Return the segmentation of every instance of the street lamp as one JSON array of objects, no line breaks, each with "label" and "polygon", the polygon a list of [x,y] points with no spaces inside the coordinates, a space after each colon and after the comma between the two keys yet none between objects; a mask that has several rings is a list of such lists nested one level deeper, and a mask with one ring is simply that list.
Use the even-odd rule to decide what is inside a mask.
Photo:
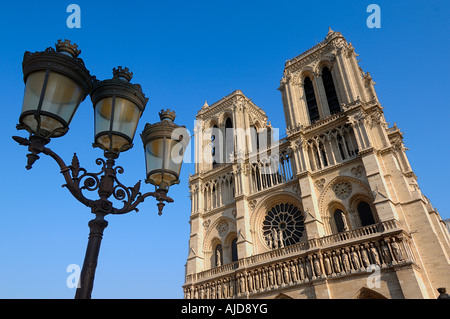
[{"label": "street lamp", "polygon": [[[114,164],[120,153],[132,149],[135,132],[140,118],[148,101],[140,85],[131,83],[132,75],[128,68],[117,67],[113,69],[113,79],[100,81],[89,74],[82,59],[78,58],[80,51],[76,45],[67,40],[57,40],[56,49],[49,48],[42,52],[25,52],[23,64],[25,91],[22,109],[17,129],[29,131],[29,138],[13,136],[13,139],[21,145],[28,146],[29,153],[26,168],[30,170],[41,153],[49,156],[55,160],[59,166],[66,182],[63,186],[67,188],[75,198],[89,208],[96,217],[89,222],[90,232],[86,253],[75,298],[80,299],[90,299],[103,231],[109,223],[103,218],[109,214],[123,214],[138,210],[137,206],[149,196],[156,197],[158,212],[160,216],[165,202],[174,202],[167,194],[170,186],[179,183],[179,174],[184,151],[189,141],[186,129],[173,123],[175,113],[169,110],[160,112],[161,122],[154,124],[147,124],[141,135],[144,143],[147,173],[145,182],[155,185],[155,192],[140,193],[140,180],[132,187],[127,187],[118,180],[117,175],[123,173],[123,168]],[[71,121],[79,105],[89,93],[94,107],[95,131],[93,147],[102,148],[106,159],[98,158],[95,163],[101,166],[100,172],[91,173],[80,166],[78,158],[74,153],[71,164],[67,165],[56,153],[46,146],[52,138],[61,137],[67,133]],[[97,191],[99,198],[95,200],[88,199],[82,192],[86,191]],[[117,209],[109,199],[112,196],[124,204]]]},{"label": "street lamp", "polygon": [[95,141],[93,146],[101,148],[106,152],[120,153],[129,149],[134,145],[132,143],[139,119],[144,111],[146,104],[148,100],[142,91],[140,85],[130,83],[133,74],[126,68],[119,67],[113,69],[113,78],[109,80],[105,80],[94,84],[91,96],[94,107],[95,121]]},{"label": "street lamp", "polygon": [[[179,126],[174,123],[175,113],[169,109],[165,110],[161,110],[159,114],[161,121],[155,124],[146,124],[141,136],[144,146],[146,158],[146,165],[147,177],[146,182],[153,185],[162,193],[167,193],[169,187],[179,183],[179,176],[184,152],[189,142],[189,137],[184,126]],[[161,201],[158,205],[160,214],[164,205]]]}]

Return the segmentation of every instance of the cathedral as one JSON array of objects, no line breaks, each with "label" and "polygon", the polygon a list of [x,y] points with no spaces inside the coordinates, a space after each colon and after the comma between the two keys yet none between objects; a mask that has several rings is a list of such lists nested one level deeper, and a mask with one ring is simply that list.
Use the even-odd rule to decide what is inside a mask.
[{"label": "cathedral", "polygon": [[270,123],[264,111],[239,90],[210,105],[206,104],[197,112],[195,130],[195,174],[189,177],[191,205],[189,249],[185,268],[184,299],[306,298],[326,299],[399,298],[437,298],[444,287],[450,288],[450,235],[445,223],[420,188],[405,151],[402,132],[395,124],[391,127],[386,121],[370,75],[359,67],[354,47],[341,34],[330,29],[324,40],[286,63],[279,87],[286,124],[286,134],[280,134]]}]

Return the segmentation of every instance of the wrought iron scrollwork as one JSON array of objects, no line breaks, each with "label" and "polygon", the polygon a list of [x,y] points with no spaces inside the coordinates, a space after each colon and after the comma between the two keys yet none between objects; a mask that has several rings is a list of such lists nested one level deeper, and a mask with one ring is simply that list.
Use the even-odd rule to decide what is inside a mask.
[{"label": "wrought iron scrollwork", "polygon": [[[65,179],[65,184],[61,185],[67,188],[76,199],[85,205],[91,208],[92,213],[104,215],[111,214],[124,214],[133,211],[139,212],[137,206],[149,196],[155,197],[157,201],[158,213],[160,216],[165,202],[173,202],[173,199],[167,196],[167,189],[156,189],[155,192],[140,193],[141,181],[139,181],[132,187],[127,187],[118,180],[117,176],[124,173],[123,167],[115,165],[116,154],[110,153],[105,153],[106,160],[99,158],[94,162],[101,167],[99,172],[91,173],[82,167],[75,152],[69,167],[55,152],[43,145],[47,144],[43,141],[30,139],[14,136],[13,139],[21,145],[28,146],[30,153],[27,155],[28,161],[27,169],[31,169],[32,165],[40,157],[36,154],[43,153],[51,157],[57,162]],[[101,199],[93,200],[86,197],[82,191],[97,191]],[[124,204],[121,208],[115,208],[112,203],[108,200],[111,196]]]}]

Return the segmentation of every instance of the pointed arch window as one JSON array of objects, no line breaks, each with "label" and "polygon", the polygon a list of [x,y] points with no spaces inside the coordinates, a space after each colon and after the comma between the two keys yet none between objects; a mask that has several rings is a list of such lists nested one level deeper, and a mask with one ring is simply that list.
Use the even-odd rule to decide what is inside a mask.
[{"label": "pointed arch window", "polygon": [[232,262],[238,261],[238,257],[237,242],[237,238],[236,238],[234,239],[233,240],[231,245],[232,255]]},{"label": "pointed arch window", "polygon": [[319,145],[319,149],[322,160],[323,166],[326,167],[328,166],[328,161],[324,145],[320,142]]},{"label": "pointed arch window", "polygon": [[341,135],[339,133],[337,136],[337,140],[339,152],[342,160],[345,160],[346,158],[344,150],[343,141],[343,139]]},{"label": "pointed arch window", "polygon": [[363,201],[358,204],[357,208],[358,214],[359,217],[361,222],[361,226],[365,226],[375,224],[375,222],[373,214],[369,204]]},{"label": "pointed arch window", "polygon": [[325,91],[328,104],[330,113],[333,114],[340,112],[340,108],[334,83],[333,80],[332,75],[328,67],[324,67],[322,70],[322,78],[323,84]]},{"label": "pointed arch window", "polygon": [[259,150],[259,135],[257,130],[255,126],[256,125],[251,125],[250,127],[251,137],[250,135],[251,140],[252,150],[254,151]]},{"label": "pointed arch window", "polygon": [[312,124],[319,120],[320,118],[317,102],[315,96],[313,84],[310,78],[306,77],[304,80],[304,89],[305,97],[307,102],[307,106],[311,124]]},{"label": "pointed arch window", "polygon": [[231,118],[228,117],[225,122],[225,156],[226,154],[225,162],[230,163],[228,162],[234,161],[229,159],[231,158],[235,159],[234,158],[234,135],[233,124]]}]

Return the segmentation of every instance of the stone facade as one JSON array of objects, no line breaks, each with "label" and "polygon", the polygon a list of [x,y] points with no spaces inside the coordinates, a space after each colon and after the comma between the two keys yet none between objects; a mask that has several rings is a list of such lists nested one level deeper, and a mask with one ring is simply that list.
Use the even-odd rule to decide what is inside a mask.
[{"label": "stone facade", "polygon": [[191,202],[190,233],[184,292],[186,298],[437,298],[439,287],[450,287],[450,235],[444,222],[420,189],[405,152],[402,133],[396,125],[389,127],[384,117],[383,108],[378,100],[370,74],[359,67],[354,48],[341,34],[330,29],[324,41],[286,63],[280,87],[286,123],[286,137],[278,139],[264,111],[238,90],[211,105],[206,104],[198,111],[195,132],[195,174],[189,178]]}]

